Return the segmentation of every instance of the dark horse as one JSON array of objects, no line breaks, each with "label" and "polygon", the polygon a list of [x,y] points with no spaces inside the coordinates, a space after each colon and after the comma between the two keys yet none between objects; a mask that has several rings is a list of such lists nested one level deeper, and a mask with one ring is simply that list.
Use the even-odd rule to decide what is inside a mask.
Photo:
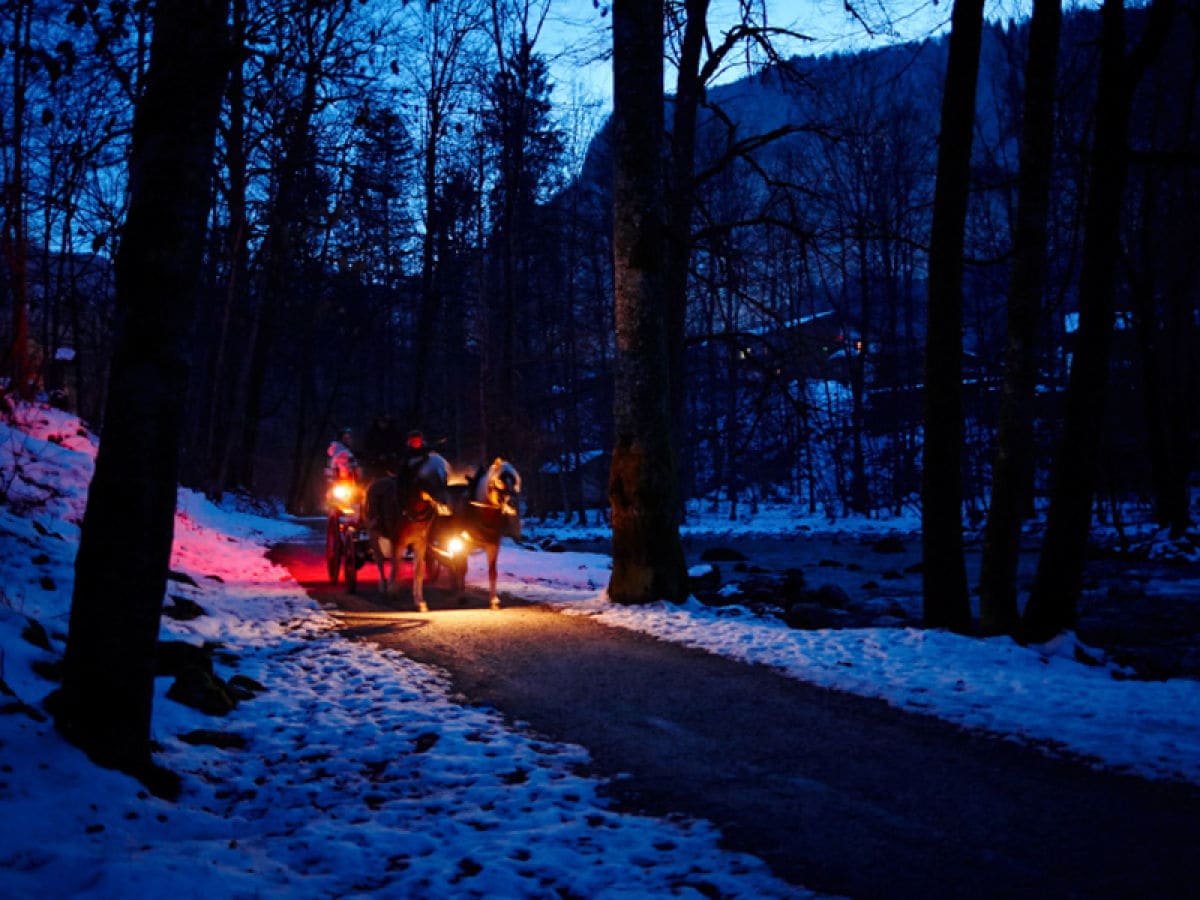
[{"label": "dark horse", "polygon": [[[453,515],[448,522],[439,522],[438,527],[440,533],[465,536],[469,546],[483,547],[487,559],[489,583],[489,601],[491,609],[499,609],[500,605],[496,587],[498,553],[502,537],[518,538],[522,529],[517,505],[522,484],[520,476],[513,464],[497,457],[486,470],[482,469],[469,485],[466,495],[456,502]],[[456,590],[463,589],[466,572],[465,557],[462,566],[456,573]]]},{"label": "dark horse", "polygon": [[[425,613],[428,609],[423,594],[424,567],[431,529],[438,515],[448,515],[448,466],[444,458],[434,452],[416,467],[407,480],[400,477],[385,477],[373,481],[367,490],[365,514],[372,553],[379,570],[380,590],[392,594],[396,593],[398,564],[408,546],[413,547],[413,598],[418,611]],[[385,576],[384,559],[391,559],[390,579]]]}]

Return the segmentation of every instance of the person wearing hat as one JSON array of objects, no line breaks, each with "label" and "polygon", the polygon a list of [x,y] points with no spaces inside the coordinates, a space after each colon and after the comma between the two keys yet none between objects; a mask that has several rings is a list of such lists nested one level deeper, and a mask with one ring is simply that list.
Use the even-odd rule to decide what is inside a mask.
[{"label": "person wearing hat", "polygon": [[423,433],[419,430],[411,430],[406,437],[406,459],[410,461],[418,459],[422,461],[428,457],[430,451],[425,442]]},{"label": "person wearing hat", "polygon": [[426,443],[422,431],[415,429],[408,432],[406,437],[402,463],[397,474],[401,488],[401,496],[405,498],[407,503],[413,499],[410,495],[411,488],[421,467],[430,456],[430,449]]}]

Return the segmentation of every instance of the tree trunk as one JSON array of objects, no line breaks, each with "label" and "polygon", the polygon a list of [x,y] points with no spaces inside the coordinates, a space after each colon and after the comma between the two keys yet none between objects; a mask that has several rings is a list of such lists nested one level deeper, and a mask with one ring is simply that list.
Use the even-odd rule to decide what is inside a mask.
[{"label": "tree trunk", "polygon": [[16,396],[29,401],[35,396],[36,377],[30,356],[27,269],[28,249],[25,230],[24,142],[27,77],[31,58],[30,39],[32,4],[24,0],[19,0],[13,7],[12,71],[13,91],[11,140],[12,144],[12,170],[7,189],[2,240],[4,260],[9,271],[9,284],[12,302],[11,386]]},{"label": "tree trunk", "polygon": [[173,536],[182,406],[187,387],[189,342],[214,170],[214,137],[227,69],[227,0],[156,5],[151,64],[143,96],[136,109],[130,165],[130,202],[116,265],[116,293],[120,319],[108,391],[107,414],[81,533],[62,688],[54,708],[59,729],[98,763],[137,775],[152,789],[169,795],[178,783],[152,764],[150,734],[157,638]]},{"label": "tree trunk", "polygon": [[608,595],[616,602],[633,603],[684,599],[687,593],[686,570],[678,529],[677,479],[672,449],[666,336],[664,326],[667,310],[662,270],[665,211],[661,151],[663,144],[663,0],[615,0],[613,7],[614,61],[614,281],[617,352],[614,407],[615,441],[609,487],[612,508],[613,566]]},{"label": "tree trunk", "polygon": [[969,194],[970,165],[982,23],[983,0],[955,0],[942,108],[930,251],[924,405],[925,438],[922,483],[922,520],[924,615],[926,627],[942,627],[963,632],[970,630],[971,621],[962,538],[961,448],[963,439],[962,368],[962,331],[963,309],[962,282],[964,232]]},{"label": "tree trunk", "polygon": [[1105,0],[1102,10],[1101,54],[1094,139],[1091,155],[1079,292],[1079,329],[1069,378],[1063,434],[1053,462],[1047,528],[1031,595],[1021,622],[1025,638],[1040,642],[1074,626],[1081,593],[1109,365],[1117,259],[1120,252],[1120,215],[1128,169],[1128,134],[1134,87],[1154,44],[1165,37],[1165,19],[1174,4],[1155,0],[1145,36],[1133,59],[1125,60],[1124,0]]},{"label": "tree trunk", "polygon": [[1147,275],[1146,283],[1135,286],[1131,291],[1131,299],[1138,316],[1135,325],[1141,366],[1142,402],[1155,520],[1158,525],[1168,527],[1172,538],[1181,536],[1189,523],[1188,510],[1189,501],[1186,477],[1180,477],[1183,466],[1173,452],[1178,443],[1172,432],[1177,427],[1168,408],[1169,387],[1164,383],[1163,364],[1164,350],[1158,337],[1159,325],[1153,294],[1153,275]]},{"label": "tree trunk", "polygon": [[985,532],[980,580],[980,624],[984,634],[1012,634],[1018,626],[1017,580],[1021,526],[1033,489],[1034,460],[1033,405],[1036,376],[1035,338],[1046,286],[1049,198],[1053,151],[1053,118],[1061,12],[1059,0],[1036,0],[1030,27],[1029,54],[1026,65],[1017,212],[1013,252],[1014,259],[1009,288],[1006,357],[988,517]]},{"label": "tree trunk", "polygon": [[852,405],[851,418],[851,461],[850,506],[854,514],[869,515],[871,508],[869,476],[867,472],[865,406],[867,358],[869,350],[868,336],[872,329],[871,279],[867,259],[869,250],[865,236],[866,226],[858,222],[855,227],[859,273],[859,321],[858,346],[850,346],[849,368]]},{"label": "tree trunk", "polygon": [[224,461],[226,444],[222,437],[235,430],[230,416],[237,403],[237,367],[229,362],[235,340],[234,333],[235,322],[245,323],[244,311],[249,283],[249,224],[247,216],[247,156],[245,144],[245,124],[246,101],[244,79],[244,66],[246,27],[246,0],[236,0],[233,4],[233,35],[237,57],[232,65],[227,94],[229,106],[229,126],[225,141],[227,169],[229,173],[228,196],[228,232],[226,245],[221,248],[229,267],[208,382],[204,387],[207,397],[200,439],[204,489],[210,497],[219,501],[227,485],[223,482],[227,468]]},{"label": "tree trunk", "polygon": [[[667,306],[666,333],[668,352],[670,407],[674,446],[681,452],[687,441],[687,414],[685,335],[687,303],[687,287],[692,245],[691,227],[694,202],[695,137],[698,109],[704,93],[704,83],[701,71],[701,54],[707,32],[706,21],[710,0],[685,0],[686,23],[681,48],[671,126],[667,200],[666,264],[664,268],[664,288]],[[694,475],[681,453],[678,463],[685,469],[679,482],[692,486]]]},{"label": "tree trunk", "polygon": [[412,391],[408,413],[409,423],[412,427],[424,427],[425,399],[433,357],[432,351],[434,330],[436,325],[440,303],[436,265],[436,244],[440,231],[437,196],[437,169],[440,116],[436,104],[430,114],[431,123],[423,151],[424,233],[422,238],[420,296],[415,334],[410,349],[413,359]]},{"label": "tree trunk", "polygon": [[[1183,536],[1190,525],[1189,463],[1196,456],[1189,448],[1190,423],[1196,399],[1188,369],[1194,356],[1196,329],[1194,302],[1197,265],[1187,252],[1194,244],[1197,223],[1195,191],[1187,189],[1188,177],[1167,176],[1158,168],[1146,166],[1141,171],[1139,220],[1130,241],[1137,245],[1129,253],[1141,264],[1130,273],[1130,291],[1141,372],[1142,400],[1155,522],[1168,529],[1172,540]],[[1178,115],[1178,103],[1170,105],[1163,123],[1168,131],[1182,136],[1193,134],[1190,114]],[[1192,72],[1182,80],[1191,87],[1186,96],[1195,97],[1200,78],[1195,61]]]}]

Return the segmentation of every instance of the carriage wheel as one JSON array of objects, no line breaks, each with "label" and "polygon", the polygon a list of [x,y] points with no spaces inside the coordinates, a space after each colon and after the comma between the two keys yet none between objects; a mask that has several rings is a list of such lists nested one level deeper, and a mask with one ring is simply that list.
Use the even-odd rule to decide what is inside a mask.
[{"label": "carriage wheel", "polygon": [[342,536],[340,532],[340,524],[337,515],[330,515],[327,521],[325,548],[325,554],[327,566],[327,572],[331,583],[336,584],[341,566],[343,551]]},{"label": "carriage wheel", "polygon": [[348,531],[343,555],[344,559],[345,579],[347,593],[355,593],[357,585],[357,574],[358,564],[357,551],[353,532]]},{"label": "carriage wheel", "polygon": [[441,571],[442,565],[440,558],[431,545],[426,547],[425,558],[425,567],[424,580],[428,583],[432,584],[437,581]]}]

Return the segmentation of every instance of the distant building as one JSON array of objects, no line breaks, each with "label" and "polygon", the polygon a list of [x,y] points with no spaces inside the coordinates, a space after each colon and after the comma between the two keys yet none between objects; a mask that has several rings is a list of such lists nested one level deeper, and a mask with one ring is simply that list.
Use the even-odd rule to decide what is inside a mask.
[{"label": "distant building", "polygon": [[561,460],[546,462],[539,468],[527,489],[528,501],[539,514],[575,512],[608,507],[608,484],[611,455],[603,449],[593,449],[583,452],[565,454]]}]

